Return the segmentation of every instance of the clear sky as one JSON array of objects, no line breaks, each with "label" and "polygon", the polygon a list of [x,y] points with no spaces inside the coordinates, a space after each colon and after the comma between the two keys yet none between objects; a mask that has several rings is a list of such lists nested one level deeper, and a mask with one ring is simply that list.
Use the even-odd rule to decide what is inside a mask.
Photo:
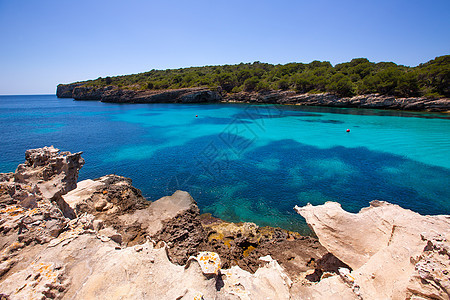
[{"label": "clear sky", "polygon": [[197,1],[89,0],[66,1],[62,0],[0,0],[0,94],[28,94],[55,93],[57,84],[108,76],[137,73],[149,70],[195,66],[229,64],[258,61],[271,63],[308,62],[319,60],[329,61],[333,64],[345,62],[357,57],[365,57],[374,62],[389,61],[405,65],[414,66],[442,55],[450,54],[450,0],[391,0],[365,1],[301,0],[253,1],[237,0],[217,1],[211,0]]}]

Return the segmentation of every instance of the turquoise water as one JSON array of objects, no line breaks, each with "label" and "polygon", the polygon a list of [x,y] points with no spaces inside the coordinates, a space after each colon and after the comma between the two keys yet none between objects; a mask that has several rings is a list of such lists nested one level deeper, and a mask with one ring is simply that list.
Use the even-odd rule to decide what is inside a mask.
[{"label": "turquoise water", "polygon": [[132,178],[135,186],[141,189],[148,200],[154,200],[180,189],[190,192],[203,212],[207,212],[229,221],[250,221],[262,225],[277,226],[306,233],[308,229],[303,219],[292,210],[294,205],[319,204],[329,201],[339,201],[346,210],[356,212],[375,199],[388,201],[424,214],[450,214],[450,115],[433,113],[412,113],[376,110],[313,108],[294,106],[232,104],[183,105],[179,104],[111,104],[92,101],[74,101],[70,99],[58,99],[52,95],[36,96],[0,96],[0,172],[14,171],[17,165],[24,161],[24,153],[26,149],[50,145],[73,152],[84,151],[85,165],[80,173],[80,179],[94,178],[113,173]]}]

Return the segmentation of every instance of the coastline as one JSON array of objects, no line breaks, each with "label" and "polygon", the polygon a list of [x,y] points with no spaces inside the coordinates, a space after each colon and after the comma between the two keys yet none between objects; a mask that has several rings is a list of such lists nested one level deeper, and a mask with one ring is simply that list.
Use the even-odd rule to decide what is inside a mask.
[{"label": "coastline", "polygon": [[116,103],[231,103],[277,104],[333,107],[346,108],[388,109],[393,110],[439,112],[450,113],[450,98],[431,99],[423,97],[395,98],[397,97],[377,94],[358,95],[351,97],[339,97],[330,93],[309,94],[311,93],[297,93],[293,91],[287,91],[275,90],[260,92],[249,92],[229,93],[219,90],[214,90],[206,88],[191,88],[168,90],[130,90],[122,89],[112,86],[108,86],[104,88],[99,88],[85,87],[81,83],[77,84],[58,85],[56,94],[58,98],[72,98],[75,100],[95,100],[103,102]]}]

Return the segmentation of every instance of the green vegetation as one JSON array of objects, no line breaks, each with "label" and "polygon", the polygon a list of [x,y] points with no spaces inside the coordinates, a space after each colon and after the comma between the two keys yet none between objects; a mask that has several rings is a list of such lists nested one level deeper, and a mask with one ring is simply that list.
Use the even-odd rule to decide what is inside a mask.
[{"label": "green vegetation", "polygon": [[86,81],[86,86],[101,87],[112,85],[121,88],[140,90],[176,89],[180,88],[199,87],[219,88],[229,93],[271,90],[293,90],[306,93],[329,92],[342,96],[349,96],[372,93],[377,93],[402,97],[424,96],[431,97],[450,97],[450,55],[442,56],[416,67],[408,67],[389,62],[372,63],[365,58],[359,58],[333,66],[328,62],[314,61],[308,64],[298,63],[290,63],[283,65],[275,65],[258,62],[233,65],[195,67],[179,69],[161,70],[153,70],[144,73],[122,76],[99,78],[95,80]]}]

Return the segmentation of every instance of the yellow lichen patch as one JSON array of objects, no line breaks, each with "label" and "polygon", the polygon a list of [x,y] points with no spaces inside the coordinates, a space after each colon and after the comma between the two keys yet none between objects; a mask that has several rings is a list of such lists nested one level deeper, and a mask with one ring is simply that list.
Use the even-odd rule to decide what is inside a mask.
[{"label": "yellow lichen patch", "polygon": [[245,257],[246,257],[256,248],[252,246],[249,246],[248,248],[244,250],[243,255]]},{"label": "yellow lichen patch", "polygon": [[220,258],[218,254],[213,252],[200,252],[196,259],[200,266],[202,270],[203,274],[218,274],[219,270],[220,270],[221,264]]},{"label": "yellow lichen patch", "polygon": [[228,248],[231,248],[231,243],[230,245],[231,239],[224,239],[223,242]]},{"label": "yellow lichen patch", "polygon": [[13,243],[4,249],[1,253],[0,258],[4,258],[8,256],[11,253],[24,247],[25,247],[25,244],[21,242],[13,242]]},{"label": "yellow lichen patch", "polygon": [[259,232],[261,236],[265,236],[269,238],[270,239],[274,238],[273,237],[274,228],[272,228],[267,226],[265,227],[261,227],[259,228]]},{"label": "yellow lichen patch", "polygon": [[43,210],[42,209],[37,207],[38,208],[34,208],[26,211],[25,214],[27,216],[33,216],[39,214],[43,214]]},{"label": "yellow lichen patch", "polygon": [[13,217],[19,215],[19,214],[23,214],[24,210],[22,207],[16,205],[12,205],[0,210],[0,214],[8,214],[8,215]]},{"label": "yellow lichen patch", "polygon": [[212,233],[208,236],[208,241],[211,242],[213,240],[218,240],[216,241],[223,240],[224,236],[222,233],[221,233],[214,232]]},{"label": "yellow lichen patch", "polygon": [[41,263],[32,262],[29,269],[24,273],[26,283],[21,285],[16,288],[14,292],[18,299],[47,299],[46,293],[53,290],[60,291],[65,288],[61,284],[62,272],[64,271],[60,268],[56,267],[54,263],[47,263],[39,262]]},{"label": "yellow lichen patch", "polygon": [[53,265],[52,264],[48,264],[40,263],[36,271],[44,278],[46,278],[52,280],[56,280],[56,279],[58,275],[55,271],[54,273]]},{"label": "yellow lichen patch", "polygon": [[230,248],[231,246],[230,241],[231,243],[231,239],[227,238],[225,238],[224,234],[219,232],[211,232],[208,237],[208,241],[211,242],[214,240],[223,242],[223,244]]},{"label": "yellow lichen patch", "polygon": [[51,281],[56,281],[56,280],[58,276],[59,275],[57,270],[55,270],[55,267],[53,263],[42,263],[42,262],[37,264],[33,263],[32,262],[33,277],[38,282],[43,279],[47,279]]}]

